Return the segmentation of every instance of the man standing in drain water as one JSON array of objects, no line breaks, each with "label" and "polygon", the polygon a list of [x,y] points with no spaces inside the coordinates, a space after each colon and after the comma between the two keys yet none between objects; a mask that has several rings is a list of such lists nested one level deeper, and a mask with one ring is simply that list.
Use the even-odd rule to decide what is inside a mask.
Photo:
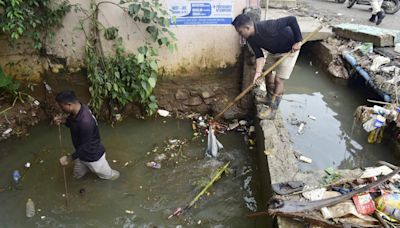
[{"label": "man standing in drain water", "polygon": [[[289,79],[297,60],[302,43],[302,35],[296,18],[293,16],[286,17],[274,20],[267,20],[258,22],[254,22],[247,14],[241,14],[235,18],[232,24],[240,35],[247,40],[255,54],[256,60],[256,71],[253,82],[260,86],[262,72],[265,64],[265,71],[289,51],[293,53],[281,63],[275,70],[276,72],[275,77],[271,73],[267,75],[265,80],[267,89],[267,96],[264,104],[269,107],[257,113],[260,119],[274,119],[284,91],[284,81]],[[268,52],[266,59],[262,49]]]},{"label": "man standing in drain water", "polygon": [[98,177],[103,179],[114,180],[120,176],[119,172],[110,168],[105,156],[105,148],[100,142],[100,136],[97,121],[87,106],[79,102],[73,91],[61,91],[56,97],[57,102],[63,111],[69,115],[66,119],[61,116],[54,117],[54,121],[57,125],[64,123],[70,130],[75,152],[70,156],[61,156],[60,161],[61,165],[65,166],[74,161],[75,166],[73,172],[74,177],[78,179],[84,176],[89,171],[95,173]]}]

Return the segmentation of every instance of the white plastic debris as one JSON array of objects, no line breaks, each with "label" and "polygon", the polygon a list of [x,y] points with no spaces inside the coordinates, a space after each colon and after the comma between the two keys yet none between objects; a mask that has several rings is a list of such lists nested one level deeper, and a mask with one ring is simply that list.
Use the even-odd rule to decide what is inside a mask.
[{"label": "white plastic debris", "polygon": [[118,161],[116,160],[112,160],[113,163],[116,163]]},{"label": "white plastic debris", "polygon": [[297,134],[298,133],[299,134],[303,134],[304,132],[305,122],[301,122],[298,128]]},{"label": "white plastic debris", "polygon": [[374,72],[378,71],[379,67],[385,64],[390,63],[390,58],[382,56],[378,56],[374,58],[373,61],[372,66],[371,64],[370,70]]},{"label": "white plastic debris", "polygon": [[308,118],[312,120],[316,120],[316,117],[311,115],[308,115]]},{"label": "white plastic debris", "polygon": [[12,132],[12,128],[9,128],[7,129],[3,132],[2,137],[6,137],[7,136]]},{"label": "white plastic debris", "polygon": [[132,210],[125,210],[125,213],[128,214],[134,214],[134,211]]},{"label": "white plastic debris", "polygon": [[170,114],[170,112],[166,110],[158,109],[157,112],[160,116],[165,117],[169,116]]},{"label": "white plastic debris", "polygon": [[37,100],[36,99],[33,103],[37,106],[41,105],[39,104],[41,103]]},{"label": "white plastic debris", "polygon": [[250,135],[252,132],[255,132],[255,126],[250,126],[249,129],[248,133],[249,132]]},{"label": "white plastic debris", "polygon": [[240,120],[239,123],[242,127],[243,126],[247,124],[247,121],[245,120]]},{"label": "white plastic debris", "polygon": [[239,125],[239,123],[237,122],[233,122],[235,123],[230,123],[228,126],[230,131],[231,130],[232,130],[238,127]]},{"label": "white plastic debris", "polygon": [[125,167],[132,163],[132,161],[127,161],[129,162],[125,162],[124,167]]},{"label": "white plastic debris", "polygon": [[[382,175],[387,175],[393,171],[392,169],[388,167],[383,165],[384,166],[374,167],[367,167],[363,173],[360,178],[369,178],[376,177]],[[391,178],[391,179],[395,180],[399,180],[400,179],[400,175],[396,174],[396,175]]]},{"label": "white plastic debris", "polygon": [[298,159],[303,162],[310,164],[312,163],[312,159],[305,156],[301,155]]},{"label": "white plastic debris", "polygon": [[304,197],[305,198],[312,201],[320,200],[322,199],[325,192],[326,192],[326,188],[321,188],[308,191],[305,190],[307,190],[311,188],[311,187],[306,185],[304,188],[304,191],[307,191],[302,193],[302,194]]},{"label": "white plastic debris", "polygon": [[41,216],[41,219],[45,219],[47,217],[45,216]]},{"label": "white plastic debris", "polygon": [[122,119],[122,115],[120,114],[115,114],[115,117],[116,121],[120,121]]},{"label": "white plastic debris", "polygon": [[29,163],[28,161],[25,165],[26,168],[29,168],[31,165],[30,161]]},{"label": "white plastic debris", "polygon": [[387,67],[383,67],[382,66],[381,71],[389,74],[395,70],[396,66],[385,66]]},{"label": "white plastic debris", "polygon": [[315,74],[319,74],[319,71],[315,71]]},{"label": "white plastic debris", "polygon": [[168,140],[169,144],[175,144],[179,141],[176,139],[170,139]]}]

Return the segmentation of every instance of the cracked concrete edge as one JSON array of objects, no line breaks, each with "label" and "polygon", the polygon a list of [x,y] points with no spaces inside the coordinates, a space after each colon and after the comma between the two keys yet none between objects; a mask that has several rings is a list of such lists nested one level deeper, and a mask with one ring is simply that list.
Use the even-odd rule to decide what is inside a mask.
[{"label": "cracked concrete edge", "polygon": [[[326,174],[324,170],[317,170],[305,172],[301,172],[293,152],[292,144],[288,132],[283,123],[283,120],[280,113],[278,112],[275,120],[260,120],[259,124],[263,133],[264,143],[264,153],[266,153],[265,157],[267,161],[269,173],[269,177],[264,178],[269,179],[271,184],[289,181],[303,181],[307,186],[316,187],[321,185],[320,181]],[[304,223],[287,218],[278,216],[277,219],[277,226],[281,228],[288,228],[307,227]],[[340,170],[338,171],[342,177],[346,179],[359,177],[361,174],[361,169],[355,170]],[[298,201],[298,197],[294,196]]]},{"label": "cracked concrete edge", "polygon": [[295,174],[299,173],[299,168],[297,164],[296,158],[295,158],[287,129],[284,127],[283,120],[279,112],[278,112],[275,120],[261,120],[260,124],[264,137],[264,153],[266,154],[271,178],[271,184],[276,183],[288,181],[292,180]]}]

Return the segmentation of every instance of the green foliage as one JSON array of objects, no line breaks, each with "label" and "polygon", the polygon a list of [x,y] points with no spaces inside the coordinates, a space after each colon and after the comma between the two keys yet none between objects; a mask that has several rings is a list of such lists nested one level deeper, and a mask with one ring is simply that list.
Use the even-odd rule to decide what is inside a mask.
[{"label": "green foliage", "polygon": [[104,30],[104,35],[105,39],[110,40],[115,40],[118,36],[118,28],[114,27],[110,27]]},{"label": "green foliage", "polygon": [[10,76],[6,75],[3,71],[1,67],[0,68],[0,95],[3,96],[4,96],[8,95],[17,96],[19,87],[19,83],[11,78]]},{"label": "green foliage", "polygon": [[9,35],[10,39],[15,41],[25,36],[32,39],[34,42],[34,48],[41,49],[46,39],[54,37],[54,28],[62,26],[62,21],[65,15],[70,11],[71,7],[67,0],[62,1],[57,4],[53,1],[49,0],[0,0],[0,27],[2,31]]},{"label": "green foliage", "polygon": [[[111,104],[114,106],[109,108],[113,110],[115,108],[120,109],[124,107],[127,103],[135,101],[141,104],[150,116],[158,109],[156,98],[152,94],[157,82],[158,70],[158,62],[157,57],[159,48],[163,47],[168,47],[171,51],[176,49],[175,36],[168,28],[170,26],[168,18],[168,12],[164,10],[158,0],[147,1],[146,0],[131,2],[126,8],[123,4],[128,2],[122,0],[120,4],[103,1],[96,4],[92,4],[91,25],[91,32],[85,34],[89,34],[88,41],[86,47],[86,61],[90,86],[89,90],[92,98],[90,104],[95,114],[99,115],[102,109],[107,105]],[[131,17],[133,22],[147,24],[146,31],[152,42],[146,42],[138,48],[136,53],[127,53],[124,48],[122,38],[118,36],[118,30],[115,26],[103,29],[105,40],[114,40],[115,52],[114,56],[104,56],[102,51],[101,46],[98,42],[100,38],[98,34],[102,26],[98,20],[98,5],[106,3],[113,4],[119,7]]]}]

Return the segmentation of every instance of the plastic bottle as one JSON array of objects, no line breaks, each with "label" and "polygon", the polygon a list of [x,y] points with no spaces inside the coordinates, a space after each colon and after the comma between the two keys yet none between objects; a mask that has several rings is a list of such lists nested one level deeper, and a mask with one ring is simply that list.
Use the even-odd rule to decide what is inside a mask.
[{"label": "plastic bottle", "polygon": [[146,166],[152,168],[156,169],[160,169],[161,168],[161,164],[157,163],[153,161],[146,163]]},{"label": "plastic bottle", "polygon": [[373,108],[374,112],[377,114],[384,116],[388,114],[389,112],[390,114],[390,111],[380,106],[376,105],[374,105]]},{"label": "plastic bottle", "polygon": [[386,118],[380,115],[378,115],[374,123],[374,126],[377,128],[379,128],[383,126],[386,120]]},{"label": "plastic bottle", "polygon": [[384,213],[391,217],[392,218],[393,218],[399,221],[400,219],[400,209],[394,207],[388,206],[386,206],[384,210]]},{"label": "plastic bottle", "polygon": [[33,200],[29,198],[27,201],[26,206],[26,216],[29,218],[33,217],[34,215],[35,217],[35,205],[33,201],[31,201]]},{"label": "plastic bottle", "polygon": [[21,177],[20,172],[18,170],[14,170],[12,176],[15,184],[18,184]]}]

